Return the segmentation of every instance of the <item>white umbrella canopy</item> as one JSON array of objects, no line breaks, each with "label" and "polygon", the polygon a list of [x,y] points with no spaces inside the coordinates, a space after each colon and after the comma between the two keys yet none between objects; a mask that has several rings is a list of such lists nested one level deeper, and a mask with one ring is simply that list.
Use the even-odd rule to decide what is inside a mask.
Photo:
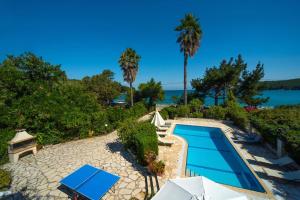
[{"label": "white umbrella canopy", "polygon": [[238,192],[232,190],[205,177],[201,176],[184,178],[173,179],[169,180],[159,191],[151,200],[161,200],[165,199],[172,200],[195,200],[193,199],[200,200],[247,200],[248,198],[244,195]]},{"label": "white umbrella canopy", "polygon": [[165,125],[165,123],[164,119],[163,119],[158,111],[156,111],[154,116],[151,122],[153,124],[158,127],[161,126]]}]

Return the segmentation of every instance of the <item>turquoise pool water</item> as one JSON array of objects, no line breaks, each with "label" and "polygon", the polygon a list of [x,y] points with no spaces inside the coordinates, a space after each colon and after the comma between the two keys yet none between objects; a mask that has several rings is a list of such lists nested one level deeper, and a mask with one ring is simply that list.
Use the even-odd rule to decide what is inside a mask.
[{"label": "turquoise pool water", "polygon": [[235,150],[222,131],[218,128],[214,128],[198,126],[182,125],[175,125],[174,134],[184,138],[188,144],[188,150],[186,168],[193,174],[204,176],[216,182],[240,188],[261,192],[265,192],[265,191],[259,182]]}]

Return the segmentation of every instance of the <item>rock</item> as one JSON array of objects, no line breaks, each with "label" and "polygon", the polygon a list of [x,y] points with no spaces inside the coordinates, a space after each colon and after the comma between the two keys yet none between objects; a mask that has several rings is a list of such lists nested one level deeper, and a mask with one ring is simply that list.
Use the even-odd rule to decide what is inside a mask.
[{"label": "rock", "polygon": [[138,179],[138,176],[133,174],[128,176],[130,177],[129,178],[135,181]]},{"label": "rock", "polygon": [[119,192],[119,194],[124,195],[128,195],[132,193],[132,190],[128,189],[121,189]]},{"label": "rock", "polygon": [[135,182],[132,182],[128,184],[126,188],[133,189],[135,188]]}]

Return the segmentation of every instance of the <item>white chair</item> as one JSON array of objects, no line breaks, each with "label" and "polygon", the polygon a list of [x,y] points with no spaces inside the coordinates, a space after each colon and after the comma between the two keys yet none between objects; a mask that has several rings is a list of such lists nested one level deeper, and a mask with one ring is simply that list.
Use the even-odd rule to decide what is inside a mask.
[{"label": "white chair", "polygon": [[275,170],[267,169],[265,168],[266,173],[270,176],[276,177],[277,178],[286,180],[291,181],[300,182],[300,170],[292,171],[288,172],[284,172]]},{"label": "white chair", "polygon": [[294,163],[294,160],[292,159],[288,156],[284,156],[284,157],[277,159],[270,159],[270,162],[273,164],[280,165],[278,166],[283,166],[288,165]]},{"label": "white chair", "polygon": [[163,127],[159,126],[161,127],[157,127],[157,130],[162,131],[166,131],[170,128],[168,127]]},{"label": "white chair", "polygon": [[172,141],[171,141],[163,139],[159,136],[158,137],[158,143],[159,145],[170,146],[174,144],[176,142]]},{"label": "white chair", "polygon": [[156,131],[156,134],[159,136],[167,136],[168,134],[166,132]]},{"label": "white chair", "polygon": [[236,141],[246,143],[250,143],[248,144],[253,143],[257,143],[261,142],[262,138],[260,135],[256,135],[252,137],[244,136],[246,137],[242,136],[236,136],[238,135],[234,136],[237,138],[233,140]]}]

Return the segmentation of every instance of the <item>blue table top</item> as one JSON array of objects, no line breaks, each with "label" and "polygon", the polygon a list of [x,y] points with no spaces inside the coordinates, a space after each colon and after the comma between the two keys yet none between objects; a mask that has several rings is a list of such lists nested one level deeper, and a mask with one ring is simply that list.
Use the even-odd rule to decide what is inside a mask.
[{"label": "blue table top", "polygon": [[100,169],[94,167],[90,165],[85,165],[75,171],[60,181],[60,183],[64,185],[82,195],[92,200],[98,200],[104,196],[109,190],[120,178],[120,177],[109,173]]}]

